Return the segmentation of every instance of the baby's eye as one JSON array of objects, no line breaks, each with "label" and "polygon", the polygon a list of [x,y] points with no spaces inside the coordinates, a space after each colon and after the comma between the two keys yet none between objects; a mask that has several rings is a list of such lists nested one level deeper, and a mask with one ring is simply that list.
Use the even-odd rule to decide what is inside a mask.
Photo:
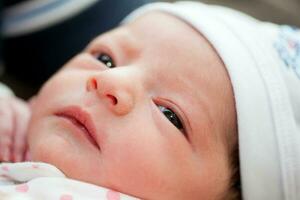
[{"label": "baby's eye", "polygon": [[104,64],[109,68],[114,68],[115,66],[115,65],[112,58],[108,55],[104,53],[102,53],[98,55],[97,58],[98,60]]},{"label": "baby's eye", "polygon": [[183,127],[181,122],[178,116],[170,109],[163,106],[161,106],[159,105],[158,107],[160,110],[172,124],[180,130],[183,130]]}]

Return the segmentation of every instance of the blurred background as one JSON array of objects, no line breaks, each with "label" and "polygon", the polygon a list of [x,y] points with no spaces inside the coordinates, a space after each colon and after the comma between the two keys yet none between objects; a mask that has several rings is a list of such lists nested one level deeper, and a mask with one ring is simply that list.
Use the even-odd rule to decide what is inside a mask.
[{"label": "blurred background", "polygon": [[[13,89],[16,95],[22,98],[26,99],[35,94],[43,82],[70,58],[83,49],[88,42],[97,35],[110,29],[118,25],[121,20],[130,12],[136,8],[154,0],[4,0],[0,0],[1,22],[1,48],[0,82],[3,82]],[[300,27],[300,0],[200,0],[202,2],[227,6],[244,12],[264,21],[270,21],[281,24],[288,24]],[[166,0],[165,1],[172,2],[172,0]]]}]

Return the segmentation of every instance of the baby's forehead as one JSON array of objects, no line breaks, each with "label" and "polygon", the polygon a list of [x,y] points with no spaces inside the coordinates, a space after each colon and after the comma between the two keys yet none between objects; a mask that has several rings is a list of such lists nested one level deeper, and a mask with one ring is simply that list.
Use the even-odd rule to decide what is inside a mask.
[{"label": "baby's forehead", "polygon": [[207,43],[209,43],[202,35],[201,33],[197,31],[191,26],[187,23],[177,17],[170,14],[158,11],[153,11],[140,16],[132,21],[123,24],[95,38],[109,39],[111,37],[115,39],[124,40],[142,40],[146,38],[150,38],[159,42],[168,42],[175,45],[178,40],[183,40],[187,43],[189,38],[197,37]]},{"label": "baby's forehead", "polygon": [[[210,58],[205,54],[218,54],[214,49],[210,43],[200,32],[196,30],[190,25],[184,21],[170,14],[156,11],[157,12],[150,12],[143,15],[128,24],[124,24],[117,28],[109,32],[105,35],[108,38],[114,39],[122,44],[126,44],[121,46],[125,49],[133,44],[136,48],[145,49],[155,48],[157,50],[162,49],[166,52],[180,52],[183,56],[187,56],[186,59],[191,59],[188,55],[194,55],[190,52],[197,52],[197,57],[192,58],[195,59],[202,59],[202,55],[206,59]],[[177,59],[174,56],[173,59]]]},{"label": "baby's forehead", "polygon": [[[141,60],[147,60],[147,64],[152,65],[159,65],[159,67],[165,67],[170,66],[169,70],[178,69],[178,73],[185,74],[190,77],[193,76],[190,72],[201,72],[202,76],[211,76],[207,73],[215,73],[220,70],[213,66],[219,65],[218,67],[224,68],[223,64],[211,44],[204,38],[202,34],[195,30],[189,25],[183,21],[169,14],[158,12],[150,12],[139,17],[130,23],[124,24],[108,32],[97,37],[94,42],[100,46],[104,44],[113,51],[112,54],[117,54],[116,57],[123,57],[125,61],[128,58],[138,58]],[[181,66],[177,68],[174,66]]]}]

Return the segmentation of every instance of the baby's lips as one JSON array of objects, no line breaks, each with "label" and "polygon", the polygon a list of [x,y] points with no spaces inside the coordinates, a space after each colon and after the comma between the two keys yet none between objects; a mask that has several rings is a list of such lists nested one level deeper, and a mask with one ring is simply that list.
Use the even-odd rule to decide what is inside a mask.
[{"label": "baby's lips", "polygon": [[64,118],[69,120],[78,127],[84,130],[86,135],[94,146],[100,150],[101,149],[100,146],[97,141],[97,135],[95,126],[93,121],[89,113],[85,111],[78,106],[68,106],[55,113],[56,116]]}]

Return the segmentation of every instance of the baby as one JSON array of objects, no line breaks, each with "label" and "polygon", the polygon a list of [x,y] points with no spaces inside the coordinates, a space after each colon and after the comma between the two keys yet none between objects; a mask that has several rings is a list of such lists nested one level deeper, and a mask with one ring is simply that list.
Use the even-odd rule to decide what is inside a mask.
[{"label": "baby", "polygon": [[[47,168],[47,163],[65,173],[55,172],[53,176],[64,176],[78,181],[100,186],[143,199],[157,200],[240,199],[252,200],[275,199],[295,200],[300,198],[299,190],[300,178],[297,167],[300,163],[299,155],[300,91],[296,89],[300,84],[300,35],[297,29],[259,22],[238,12],[225,8],[190,2],[179,2],[174,4],[164,3],[156,3],[140,8],[125,19],[123,25],[94,39],[84,51],[68,62],[65,66],[46,82],[37,95],[31,102],[31,117],[28,126],[24,125],[29,148],[30,160],[41,162],[38,166],[33,163],[29,163],[32,168]],[[1,155],[4,161],[20,161],[25,159],[27,142],[16,142],[22,151],[17,150]],[[9,171],[14,168],[20,171],[28,163],[2,164],[2,171]],[[11,131],[13,141],[23,141],[22,131]],[[18,191],[28,190],[28,186],[21,185]],[[60,199],[72,199],[69,195]]]}]

